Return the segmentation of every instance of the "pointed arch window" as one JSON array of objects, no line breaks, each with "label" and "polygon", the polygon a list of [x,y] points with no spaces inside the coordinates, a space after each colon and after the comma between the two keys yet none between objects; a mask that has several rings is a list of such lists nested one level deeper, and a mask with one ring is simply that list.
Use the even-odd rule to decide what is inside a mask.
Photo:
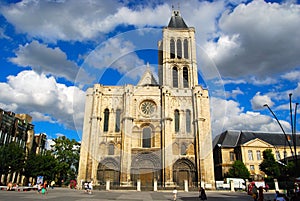
[{"label": "pointed arch window", "polygon": [[174,120],[175,126],[175,132],[179,132],[179,127],[180,121],[179,123],[180,117],[179,110],[175,110],[174,114],[174,118],[175,122]]},{"label": "pointed arch window", "polygon": [[174,39],[171,39],[170,42],[170,58],[173,59],[175,58],[175,43]]},{"label": "pointed arch window", "polygon": [[108,131],[109,121],[109,109],[106,108],[104,111],[104,122],[103,131],[106,132]]},{"label": "pointed arch window", "polygon": [[118,109],[116,111],[116,117],[115,128],[115,132],[120,132],[120,119],[121,111],[122,110]]},{"label": "pointed arch window", "polygon": [[114,155],[114,144],[109,144],[108,149],[108,155]]},{"label": "pointed arch window", "polygon": [[151,148],[151,143],[152,131],[150,127],[145,127],[144,129],[143,127],[143,131],[142,146],[144,148]]},{"label": "pointed arch window", "polygon": [[183,69],[183,86],[184,88],[188,88],[189,86],[188,79],[189,81],[188,73],[188,69],[189,68],[185,67]]},{"label": "pointed arch window", "polygon": [[188,59],[188,41],[186,38],[184,41],[184,58],[187,59]]},{"label": "pointed arch window", "polygon": [[173,72],[173,86],[174,88],[178,88],[178,71],[177,67],[173,67],[172,72],[173,70],[172,74]]},{"label": "pointed arch window", "polygon": [[186,110],[186,132],[189,133],[191,132],[191,111],[190,110]]},{"label": "pointed arch window", "polygon": [[177,42],[177,58],[180,59],[182,58],[182,43],[180,39],[178,39]]},{"label": "pointed arch window", "polygon": [[181,155],[186,155],[187,147],[184,143],[181,145]]}]

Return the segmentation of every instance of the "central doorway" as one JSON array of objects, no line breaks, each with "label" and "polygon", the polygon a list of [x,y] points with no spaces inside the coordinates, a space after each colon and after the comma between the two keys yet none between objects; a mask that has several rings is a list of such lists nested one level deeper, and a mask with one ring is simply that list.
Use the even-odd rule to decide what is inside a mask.
[{"label": "central doorway", "polygon": [[131,173],[131,177],[133,181],[137,184],[137,181],[140,181],[141,189],[141,190],[145,191],[146,190],[153,190],[154,188],[154,180],[158,181],[160,177],[159,172],[160,174],[160,161],[158,157],[155,154],[147,152],[142,152],[144,153],[140,153],[135,156],[132,162]]},{"label": "central doorway", "polygon": [[153,169],[140,169],[140,175],[141,187],[144,188],[149,188],[151,187],[152,189],[153,185],[154,177],[153,173]]}]

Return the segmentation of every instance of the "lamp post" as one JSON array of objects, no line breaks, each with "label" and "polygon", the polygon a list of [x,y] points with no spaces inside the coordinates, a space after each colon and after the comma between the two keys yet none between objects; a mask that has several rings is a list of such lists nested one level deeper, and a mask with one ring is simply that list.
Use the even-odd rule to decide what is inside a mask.
[{"label": "lamp post", "polygon": [[288,136],[287,136],[285,131],[282,126],[277,117],[275,114],[268,105],[269,104],[266,104],[262,106],[267,107],[272,114],[276,120],[282,131],[285,137],[286,141],[287,141],[292,154],[293,159],[294,159],[294,155],[293,152],[292,147],[288,139]]},{"label": "lamp post", "polygon": [[298,167],[297,162],[298,164],[297,155],[297,149],[296,145],[297,141],[296,136],[296,121],[297,107],[299,103],[296,103],[295,106],[294,117],[294,121],[293,121],[292,104],[292,93],[290,93],[289,96],[290,113],[291,123],[292,134],[292,138],[294,149],[294,157],[296,173],[297,174]]},{"label": "lamp post", "polygon": [[286,134],[281,124],[275,114],[267,104],[264,105],[264,107],[267,107],[274,117],[279,125],[281,129],[284,134],[285,138],[288,143],[289,147],[291,151],[294,162],[296,172],[295,172],[297,176],[298,165],[297,154],[297,150],[296,127],[296,123],[297,111],[297,107],[299,104],[300,103],[296,103],[295,106],[294,114],[294,118],[293,119],[292,104],[292,92],[291,94],[290,92],[289,97],[290,114],[291,124],[292,137],[294,152],[293,150],[287,135]]}]

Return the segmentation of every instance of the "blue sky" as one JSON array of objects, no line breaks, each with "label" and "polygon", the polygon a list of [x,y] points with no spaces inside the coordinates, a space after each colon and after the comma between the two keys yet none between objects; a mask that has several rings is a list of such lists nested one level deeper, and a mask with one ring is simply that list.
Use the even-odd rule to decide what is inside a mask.
[{"label": "blue sky", "polygon": [[[300,8],[299,1],[265,1],[261,0],[249,1],[230,0],[208,1],[191,0],[187,1],[142,1],[66,0],[26,0],[22,1],[0,1],[0,108],[17,113],[26,113],[32,115],[36,133],[45,132],[50,139],[62,135],[80,141],[83,121],[85,94],[86,89],[96,83],[110,85],[137,84],[148,62],[153,72],[157,74],[157,41],[162,37],[161,28],[168,25],[173,4],[176,10],[179,4],[181,14],[187,25],[195,27],[196,33],[198,68],[200,84],[209,89],[210,95],[213,137],[228,129],[274,132],[282,132],[268,110],[262,106],[267,103],[277,115],[286,131],[290,132],[289,99],[288,93],[292,93],[293,103],[300,102]],[[300,128],[300,116],[297,121],[297,128]]]}]

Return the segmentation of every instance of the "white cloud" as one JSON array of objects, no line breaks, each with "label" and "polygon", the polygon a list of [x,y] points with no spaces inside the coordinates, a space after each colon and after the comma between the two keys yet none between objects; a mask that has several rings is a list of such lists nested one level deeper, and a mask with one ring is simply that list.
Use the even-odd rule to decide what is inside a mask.
[{"label": "white cloud", "polygon": [[[188,1],[184,1],[180,2],[180,9],[183,18],[188,26],[196,27],[196,39],[197,43],[202,47],[206,40],[214,37],[217,35],[218,29],[216,21],[216,17],[217,19],[225,9],[225,1],[215,1],[211,2],[207,1],[190,0]],[[171,18],[170,17],[170,13],[166,13],[168,14],[167,19]]]},{"label": "white cloud", "polygon": [[138,10],[129,9],[123,4],[116,0],[112,0],[108,2],[103,0],[101,1],[95,0],[89,1],[81,0],[59,1],[43,1],[29,0],[1,7],[1,12],[7,20],[9,22],[14,25],[19,32],[26,33],[30,36],[36,38],[40,38],[51,41],[62,40],[76,40],[81,41],[95,39],[106,33],[113,31],[118,25],[133,25],[139,27],[143,27],[147,25],[161,26],[165,25],[171,11],[168,5],[164,4],[159,5],[153,9],[145,8]]},{"label": "white cloud", "polygon": [[52,123],[56,123],[54,119],[52,119],[52,117],[46,114],[44,114],[39,112],[33,111],[35,112],[30,112],[29,114],[33,119],[35,121],[43,121]]},{"label": "white cloud", "polygon": [[251,84],[259,86],[264,85],[269,85],[279,83],[277,82],[279,81],[274,78],[269,77],[266,75],[267,76],[263,76],[263,79],[261,75],[260,77],[259,75],[260,79],[256,77],[252,76],[251,77],[249,81]]},{"label": "white cloud", "polygon": [[[84,108],[85,92],[74,86],[68,87],[55,81],[54,77],[47,77],[43,74],[39,75],[33,71],[23,71],[15,76],[9,76],[7,83],[0,83],[0,104],[3,109],[6,110],[10,109],[12,104],[14,105],[13,111],[17,113],[25,113],[30,114],[35,118],[34,121],[48,121],[58,123],[63,125],[67,128],[75,128],[74,122],[75,123],[82,126]],[[72,118],[76,116],[76,120]]]},{"label": "white cloud", "polygon": [[[170,18],[172,1],[166,2],[167,1],[149,3],[149,5],[141,6],[136,3],[131,5],[130,9],[126,3],[115,0],[107,1],[92,0],[92,1],[79,0],[61,1],[50,1],[28,0],[6,6],[1,6],[0,11],[9,23],[13,24],[19,32],[28,34],[31,37],[51,41],[63,40],[67,41],[72,40],[76,41],[93,40],[97,39],[105,34],[110,32],[120,25],[132,25],[138,28],[153,26],[166,26]],[[180,9],[184,19],[189,19],[185,22],[190,26],[201,27],[197,33],[198,43],[202,45],[207,37],[211,38],[215,33],[217,28],[215,21],[216,17],[220,16],[221,12],[225,9],[225,5],[224,1],[208,2],[204,1],[200,2],[196,0],[185,1],[180,3]]]},{"label": "white cloud", "polygon": [[[246,111],[241,107],[239,103],[232,100],[227,100],[211,97],[212,119],[212,126],[213,138],[225,130],[250,130],[255,131],[278,132],[282,132],[276,120],[268,116],[261,114],[258,112]],[[280,121],[285,130],[288,131],[290,128],[290,124],[286,121]]]},{"label": "white cloud", "polygon": [[51,146],[56,144],[55,143],[53,140],[54,139],[49,139],[49,136],[47,136],[46,146],[46,150],[51,150]]},{"label": "white cloud", "polygon": [[281,77],[287,80],[292,81],[300,81],[300,70],[295,70],[288,72],[282,75]]},{"label": "white cloud", "polygon": [[4,30],[1,26],[0,28],[0,40],[1,38],[8,39],[12,39],[10,37],[5,34],[5,28]]},{"label": "white cloud", "polygon": [[229,97],[236,98],[238,94],[239,95],[243,95],[244,94],[243,90],[242,92],[238,86],[237,88],[232,90],[231,92],[227,92],[227,97]]},{"label": "white cloud", "polygon": [[144,68],[139,68],[144,66],[144,61],[140,59],[136,53],[136,48],[131,42],[126,40],[121,37],[116,37],[108,40],[99,45],[95,50],[91,52],[85,60],[85,62],[82,66],[83,69],[91,74],[98,79],[97,81],[101,79],[107,69],[110,68],[116,70],[125,77],[136,78],[140,77],[142,72],[144,72]]},{"label": "white cloud", "polygon": [[214,83],[220,85],[234,84],[238,85],[239,84],[246,84],[247,82],[243,79],[221,79],[223,80],[219,80]]},{"label": "white cloud", "polygon": [[260,92],[257,92],[253,98],[252,98],[250,102],[251,102],[252,108],[254,110],[258,110],[263,108],[263,105],[267,104],[270,108],[271,107],[275,104],[274,103],[269,96],[265,95],[261,95]]},{"label": "white cloud", "polygon": [[76,75],[80,68],[73,62],[68,60],[66,55],[61,49],[57,48],[50,48],[46,46],[48,45],[41,44],[37,41],[33,41],[28,44],[28,43],[23,46],[21,44],[18,49],[15,53],[17,57],[10,58],[10,61],[19,66],[24,67],[31,67],[35,71],[41,73],[53,75],[57,77],[63,77],[71,81],[75,79]]},{"label": "white cloud", "polygon": [[261,0],[256,0],[246,4],[240,4],[231,12],[225,12],[219,20],[220,34],[217,42],[211,41],[204,47],[216,63],[222,76],[235,77],[251,75],[259,77],[265,77],[277,73],[284,72],[300,64],[300,58],[297,54],[300,50],[299,42],[300,38],[300,13],[300,5],[292,4],[267,3]]}]

